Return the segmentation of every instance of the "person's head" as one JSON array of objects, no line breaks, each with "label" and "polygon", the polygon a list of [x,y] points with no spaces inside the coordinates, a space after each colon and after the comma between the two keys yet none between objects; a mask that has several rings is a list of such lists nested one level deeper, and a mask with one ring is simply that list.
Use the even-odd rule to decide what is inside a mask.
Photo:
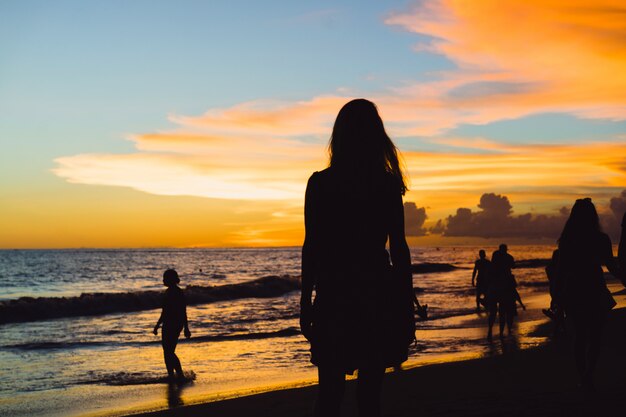
[{"label": "person's head", "polygon": [[407,190],[403,171],[400,166],[397,149],[387,134],[382,120],[374,103],[365,99],[355,99],[344,105],[339,112],[335,121],[329,145],[330,166],[348,170],[359,171],[360,174],[366,173],[387,172],[393,175],[397,179],[403,193]]},{"label": "person's head", "polygon": [[168,287],[176,286],[179,282],[180,284],[180,279],[176,270],[172,269],[168,269],[164,272],[163,277],[163,284]]},{"label": "person's head", "polygon": [[499,245],[499,251],[504,252],[502,253],[506,253],[508,250],[508,249],[507,245],[503,243]]},{"label": "person's head", "polygon": [[483,249],[479,250],[479,256],[482,260],[483,259],[486,257],[486,253],[485,250],[481,250]]},{"label": "person's head", "polygon": [[599,217],[591,198],[577,199],[571,210],[570,215],[565,225],[559,240],[559,242],[565,241],[574,238],[588,236],[601,230],[600,226]]}]

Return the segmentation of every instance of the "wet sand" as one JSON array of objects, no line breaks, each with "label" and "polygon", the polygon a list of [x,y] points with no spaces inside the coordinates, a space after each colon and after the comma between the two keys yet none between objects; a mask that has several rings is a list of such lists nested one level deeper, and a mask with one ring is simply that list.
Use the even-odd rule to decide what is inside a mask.
[{"label": "wet sand", "polygon": [[[604,332],[604,346],[595,378],[597,394],[583,393],[577,386],[578,381],[575,373],[571,335],[552,339],[547,345],[537,348],[521,350],[515,337],[494,341],[494,351],[503,353],[478,359],[424,366],[386,375],[383,391],[383,416],[407,416],[626,416],[626,404],[623,400],[626,384],[626,308],[620,308],[611,313]],[[162,411],[139,414],[143,416],[204,416],[310,416],[317,389],[316,385],[306,387],[276,391],[216,402],[193,405]],[[355,415],[355,381],[348,381],[343,416]],[[551,329],[549,323],[536,329],[537,335],[550,335]]]}]

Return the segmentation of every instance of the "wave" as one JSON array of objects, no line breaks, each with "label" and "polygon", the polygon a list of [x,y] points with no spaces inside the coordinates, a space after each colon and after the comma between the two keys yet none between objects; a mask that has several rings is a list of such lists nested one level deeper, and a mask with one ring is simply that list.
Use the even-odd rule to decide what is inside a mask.
[{"label": "wave", "polygon": [[446,263],[432,263],[427,262],[423,263],[411,264],[411,269],[412,273],[417,274],[421,274],[443,272],[448,272],[460,269],[466,269],[468,268],[460,267]]},{"label": "wave", "polygon": [[[44,350],[69,349],[88,348],[107,346],[112,347],[118,347],[156,345],[161,343],[160,338],[150,341],[121,342],[117,341],[88,341],[54,342],[33,342],[0,346],[3,349],[27,350],[31,351]],[[195,336],[189,339],[179,338],[179,344],[213,342],[222,341],[255,340],[296,336],[301,334],[300,330],[294,327],[287,328],[274,331],[247,333],[238,333],[211,335]]]},{"label": "wave", "polygon": [[[77,297],[22,297],[16,300],[0,301],[0,324],[35,321],[59,318],[102,315],[116,313],[133,312],[161,308],[163,291],[136,291],[123,293],[84,293]],[[203,286],[191,285],[186,287],[185,294],[188,305],[194,305],[246,298],[266,298],[277,297],[296,290],[300,289],[300,277],[287,275],[281,276],[267,276],[243,283],[214,286]]]},{"label": "wave", "polygon": [[[146,372],[121,372],[106,374],[107,373],[97,374],[93,372],[88,372],[88,379],[81,381],[76,381],[75,384],[102,384],[116,386],[144,385],[159,384],[166,384],[172,381],[165,376],[159,375],[159,376]],[[194,371],[183,371],[184,378],[181,382],[188,383],[197,379]]]},{"label": "wave", "polygon": [[520,287],[541,288],[548,287],[550,282],[546,279],[545,281],[526,281],[518,282],[518,286]]},{"label": "wave", "polygon": [[544,268],[550,263],[551,259],[550,259],[534,258],[536,259],[517,260],[515,263],[515,268],[519,269],[526,268]]}]

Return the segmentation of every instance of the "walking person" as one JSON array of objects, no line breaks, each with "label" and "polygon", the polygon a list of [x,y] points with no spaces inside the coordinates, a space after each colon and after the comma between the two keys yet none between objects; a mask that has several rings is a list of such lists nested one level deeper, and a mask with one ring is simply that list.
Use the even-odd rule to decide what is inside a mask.
[{"label": "walking person", "polygon": [[516,301],[519,301],[521,305],[525,308],[517,291],[515,279],[511,271],[515,264],[514,258],[508,252],[508,248],[506,244],[501,244],[498,250],[493,252],[491,262],[491,273],[489,282],[488,295],[489,314],[488,321],[488,341],[492,341],[492,328],[497,314],[499,318],[499,335],[501,339],[504,338],[504,329],[506,325],[509,335],[510,335],[514,317],[516,313]]},{"label": "walking person", "polygon": [[601,231],[598,214],[590,198],[576,200],[558,242],[559,247],[557,292],[558,302],[564,309],[567,317],[573,324],[575,335],[575,356],[576,366],[580,379],[580,386],[587,391],[594,391],[593,375],[601,350],[602,332],[608,313],[616,304],[605,282],[602,266],[606,266],[612,274],[624,282],[624,278],[613,255],[611,241],[608,235]]},{"label": "walking person", "polygon": [[480,249],[479,252],[479,258],[475,262],[472,274],[472,286],[476,288],[475,292],[476,296],[476,310],[480,311],[481,304],[486,306],[485,298],[489,282],[489,275],[491,268],[491,262],[487,259],[485,250]]},{"label": "walking person", "polygon": [[163,284],[167,287],[164,298],[162,312],[153,330],[154,335],[158,335],[158,330],[161,325],[162,343],[164,355],[164,360],[170,381],[176,380],[183,381],[185,378],[180,361],[175,351],[180,333],[184,328],[184,336],[189,339],[191,335],[188,325],[186,310],[186,303],[183,291],[177,284],[180,283],[180,279],[175,269],[167,269],[163,275]]},{"label": "walking person", "polygon": [[[339,416],[344,392],[345,376],[358,370],[357,403],[359,416],[381,416],[380,396],[385,368],[398,366],[407,359],[409,346],[415,338],[414,303],[410,253],[405,237],[402,195],[406,192],[405,178],[399,162],[397,150],[385,131],[383,123],[374,104],[364,99],[349,101],[340,111],[334,125],[329,145],[330,165],[327,169],[313,174],[308,182],[305,200],[305,220],[306,236],[302,251],[301,330],[311,344],[311,361],[318,367],[319,389],[314,411],[316,416],[332,417]],[[384,248],[389,240],[389,252]],[[316,295],[312,303],[313,290]]]}]

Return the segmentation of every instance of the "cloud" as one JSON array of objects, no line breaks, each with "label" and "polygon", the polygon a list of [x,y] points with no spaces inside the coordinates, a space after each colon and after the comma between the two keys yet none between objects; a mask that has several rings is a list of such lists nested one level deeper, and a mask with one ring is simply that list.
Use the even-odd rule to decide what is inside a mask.
[{"label": "cloud", "polygon": [[475,212],[468,208],[458,208],[455,215],[448,216],[443,234],[445,236],[482,237],[486,238],[507,237],[550,238],[557,238],[567,217],[562,209],[557,215],[540,215],[534,216],[529,213],[516,216],[512,215],[512,206],[507,196],[490,193],[486,193],[481,196],[478,207],[482,210]]},{"label": "cloud", "polygon": [[608,210],[601,213],[601,222],[604,229],[613,239],[617,239],[621,236],[622,221],[626,212],[626,190],[623,190],[620,195],[611,198],[609,204]]},{"label": "cloud", "polygon": [[468,1],[434,0],[426,2],[416,2],[409,11],[391,13],[384,22],[430,37],[431,41],[418,45],[417,51],[441,54],[456,64],[457,68],[443,75],[449,88],[441,88],[438,98],[449,106],[456,106],[463,122],[473,121],[485,123],[496,118],[511,118],[538,112],[556,111],[569,112],[583,117],[621,119],[626,118],[626,78],[619,75],[626,72],[626,10],[622,0],[511,0],[504,4],[487,0]]},{"label": "cloud", "polygon": [[425,222],[427,218],[426,209],[425,207],[420,207],[418,208],[414,202],[404,202],[405,232],[407,236],[425,236],[427,233],[427,229],[423,227]]},{"label": "cloud", "polygon": [[[209,129],[193,128],[181,125],[179,129],[165,132],[136,135],[129,138],[135,144],[137,151],[129,154],[82,154],[57,158],[54,173],[72,183],[129,187],[156,195],[186,195],[214,198],[253,200],[288,200],[301,202],[307,178],[314,171],[323,169],[326,164],[325,140],[308,141],[291,138],[217,134]],[[468,139],[437,139],[449,149],[445,152],[424,152],[408,151],[403,154],[411,180],[408,197],[428,202],[436,216],[442,216],[441,211],[452,212],[461,195],[472,196],[490,189],[503,190],[513,195],[533,193],[536,201],[547,197],[570,199],[582,193],[596,194],[622,189],[626,182],[626,173],[623,162],[626,158],[626,148],[620,143],[604,143],[572,145],[506,145],[479,138]]]},{"label": "cloud", "polygon": [[159,195],[186,195],[202,197],[243,200],[301,200],[308,175],[324,163],[324,145],[280,138],[262,138],[254,136],[217,136],[213,131],[189,130],[135,135],[130,138],[135,144],[138,152],[129,154],[82,154],[57,158],[54,173],[72,183],[129,187],[138,190]]},{"label": "cloud", "polygon": [[300,201],[309,174],[326,166],[325,146],[338,110],[350,99],[364,94],[376,102],[391,136],[430,141],[439,152],[404,151],[404,156],[412,182],[410,195],[424,194],[433,210],[452,210],[450,194],[443,206],[436,205],[445,193],[464,193],[465,197],[490,190],[510,193],[532,193],[542,199],[549,195],[569,196],[598,189],[606,194],[626,185],[626,150],[621,141],[600,143],[591,138],[587,144],[552,146],[537,144],[514,145],[478,138],[448,137],[445,132],[461,124],[481,124],[543,112],[567,112],[585,117],[626,119],[626,18],[626,10],[618,1],[596,1],[514,0],[503,4],[484,0],[469,1],[435,0],[417,3],[408,11],[390,14],[385,23],[428,36],[431,40],[415,49],[444,55],[457,66],[454,70],[430,74],[428,82],[406,81],[371,94],[343,89],[298,101],[256,100],[211,109],[200,115],[169,115],[174,128],[169,131],[131,135],[137,151],[129,154],[83,154],[59,157],[52,172],[72,183],[123,186],[158,195],[188,195],[216,198],[257,200],[264,199]]},{"label": "cloud", "polygon": [[[515,237],[530,238],[547,238],[554,239],[558,238],[569,215],[571,209],[563,206],[555,214],[536,214],[526,213],[518,215],[513,215],[513,208],[507,196],[491,193],[485,193],[480,198],[479,211],[473,211],[468,208],[458,208],[455,214],[449,216],[444,220],[439,220],[430,232],[440,233],[446,236],[479,237],[488,238],[511,238]],[[620,231],[619,222],[626,211],[626,189],[617,197],[610,198],[610,210],[602,210],[604,207],[597,207],[599,212],[603,229],[614,239],[618,237]]]},{"label": "cloud", "polygon": [[[452,148],[446,152],[405,152],[404,157],[411,179],[411,192],[440,193],[444,191],[455,191],[476,193],[491,189],[504,190],[548,192],[556,193],[560,190],[575,194],[577,189],[586,192],[595,188],[611,188],[615,191],[626,186],[626,172],[623,168],[623,162],[626,158],[626,147],[621,143],[604,143],[569,145],[543,145],[539,144],[519,145],[507,145],[480,139],[472,140],[452,139],[444,142]],[[472,149],[477,152],[468,153],[467,149]]]}]

